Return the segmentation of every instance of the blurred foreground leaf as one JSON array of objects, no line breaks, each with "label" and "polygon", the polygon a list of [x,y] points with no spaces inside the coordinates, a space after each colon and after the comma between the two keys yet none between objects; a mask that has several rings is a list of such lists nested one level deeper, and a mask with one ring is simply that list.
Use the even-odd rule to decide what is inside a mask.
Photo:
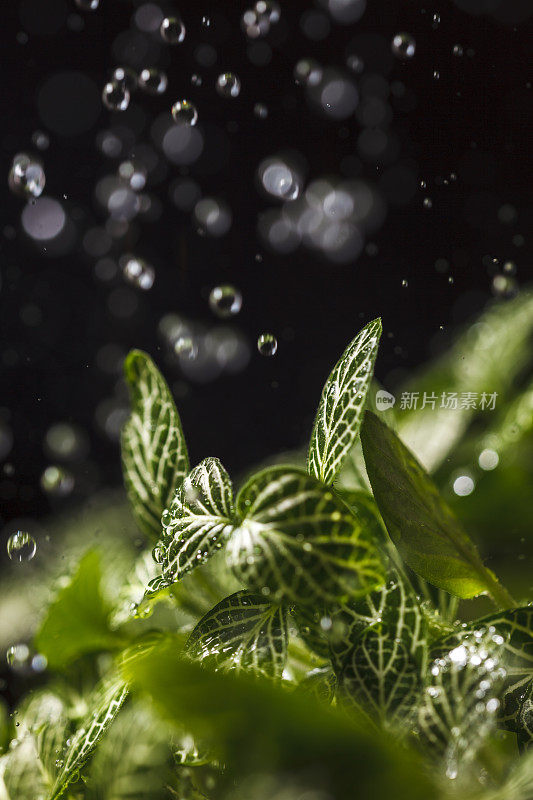
[{"label": "blurred foreground leaf", "polygon": [[164,642],[149,651],[130,656],[123,664],[124,675],[139,690],[149,695],[164,718],[179,726],[186,726],[192,734],[205,740],[225,763],[229,778],[242,779],[255,774],[290,774],[308,787],[327,792],[336,800],[363,800],[392,796],[398,800],[424,800],[437,794],[417,757],[406,748],[401,748],[386,735],[350,722],[339,712],[325,708],[308,695],[298,694],[271,683],[232,673],[213,672],[195,662],[184,660],[173,642]]}]

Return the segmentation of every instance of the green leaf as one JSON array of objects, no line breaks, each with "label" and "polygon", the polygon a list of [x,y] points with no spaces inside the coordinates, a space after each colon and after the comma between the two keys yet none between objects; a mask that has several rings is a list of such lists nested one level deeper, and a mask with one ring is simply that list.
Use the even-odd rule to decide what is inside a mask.
[{"label": "green leaf", "polygon": [[485,567],[475,546],[463,530],[426,472],[397,436],[371,412],[367,412],[361,433],[366,466],[376,501],[390,536],[407,564],[418,574],[432,584],[462,598],[469,598],[485,592],[489,592],[496,603],[504,607],[514,605],[513,600],[491,571]]},{"label": "green leaf", "polygon": [[416,716],[417,732],[420,738],[443,762],[448,778],[453,778],[472,760],[496,725],[499,703],[498,699],[506,674],[502,664],[502,638],[490,627],[463,634],[459,643],[450,650],[440,651],[431,664],[427,674],[427,684],[423,692]]},{"label": "green leaf", "polygon": [[302,782],[300,796],[311,789],[339,800],[353,800],[356,785],[358,800],[392,796],[397,800],[424,800],[435,795],[435,788],[426,776],[416,755],[406,747],[401,747],[383,733],[370,730],[355,720],[350,721],[341,713],[314,701],[311,696],[288,691],[279,684],[254,678],[245,673],[213,672],[193,660],[183,659],[171,644],[165,643],[149,651],[128,659],[124,666],[126,680],[133,682],[134,687],[150,696],[161,714],[179,728],[184,726],[214,749],[226,766],[225,777],[232,784],[236,779],[244,797],[258,796],[245,790],[248,778],[259,775]]},{"label": "green leaf", "polygon": [[[494,302],[480,318],[462,334],[445,354],[412,376],[402,390],[419,394],[418,408],[411,410],[399,410],[397,417],[402,438],[417,454],[422,464],[432,472],[441,464],[461,438],[475,416],[483,417],[484,412],[474,408],[457,409],[442,407],[441,401],[442,393],[456,392],[459,398],[462,392],[498,393],[498,406],[509,397],[511,390],[520,382],[516,379],[531,361],[531,337],[533,329],[533,292],[523,289],[516,298],[503,302]],[[423,393],[437,396],[436,408],[429,404],[422,409]]]},{"label": "green leaf", "polygon": [[192,656],[218,668],[232,668],[238,670],[249,670],[267,677],[281,677],[287,656],[287,627],[286,612],[282,607],[269,603],[264,596],[246,591],[239,591],[223,600],[202,618],[191,634],[186,646],[188,651]]},{"label": "green leaf", "polygon": [[382,723],[398,722],[405,718],[419,692],[422,683],[427,652],[427,640],[425,619],[416,596],[407,581],[394,569],[390,569],[388,583],[381,591],[372,593],[363,599],[340,608],[331,614],[331,631],[330,640],[333,666],[338,679],[341,696],[352,701]]},{"label": "green leaf", "polygon": [[37,797],[45,797],[50,792],[58,771],[58,754],[69,730],[69,710],[63,699],[50,691],[44,690],[28,697],[17,711],[17,724],[15,744],[2,759],[3,764],[0,768],[0,797],[4,800],[1,781],[2,775],[7,796],[13,800],[33,800]]},{"label": "green leaf", "polygon": [[309,447],[307,469],[308,473],[328,484],[332,483],[342,466],[344,460],[354,444],[359,430],[361,418],[371,380],[380,337],[382,332],[381,319],[376,319],[366,325],[346,349],[332,371],[324,387],[314,424]]},{"label": "green leaf", "polygon": [[155,551],[162,566],[162,579],[167,585],[179,580],[196,567],[204,563],[221,548],[233,529],[234,517],[233,489],[231,481],[226,471],[217,458],[206,458],[190,472],[181,485],[169,509],[162,538]]},{"label": "green leaf", "polygon": [[[470,624],[466,630],[471,636],[479,629],[488,629],[502,637],[502,652],[501,659],[506,671],[506,676],[501,694],[501,706],[499,710],[499,722],[505,729],[515,732],[520,736],[524,730],[524,702],[533,683],[533,606],[527,606],[504,612],[488,615]],[[435,644],[436,652],[440,649],[449,649],[460,644],[465,631],[449,635]]]},{"label": "green leaf", "polygon": [[275,467],[256,474],[242,488],[237,499],[237,512],[242,521],[231,537],[228,546],[228,562],[237,578],[250,590],[264,593],[275,602],[286,601],[304,604],[322,600],[332,602],[351,596],[361,596],[384,583],[383,567],[373,540],[355,514],[326,486],[296,467]]},{"label": "green leaf", "polygon": [[65,742],[65,748],[60,760],[62,765],[52,790],[49,795],[49,800],[55,800],[64,794],[70,784],[78,779],[80,770],[85,764],[116,717],[125,701],[128,694],[128,690],[123,681],[116,679],[105,679],[96,687],[88,701],[88,711],[74,735]]},{"label": "green leaf", "polygon": [[130,389],[132,408],[131,416],[123,427],[121,438],[122,461],[125,484],[130,502],[141,530],[152,539],[159,537],[161,526],[160,521],[163,510],[169,506],[175,491],[189,469],[188,455],[179,415],[167,384],[150,357],[141,351],[132,350],[127,357],[124,366],[126,379]]},{"label": "green leaf", "polygon": [[86,800],[147,800],[169,800],[168,786],[174,781],[172,767],[172,754],[170,744],[170,733],[167,726],[162,724],[160,719],[146,704],[130,703],[123,709],[96,750],[87,775]]},{"label": "green leaf", "polygon": [[124,641],[118,633],[111,630],[109,623],[112,607],[104,597],[101,588],[100,554],[95,549],[87,552],[80,562],[74,575],[69,583],[61,589],[49,607],[35,640],[36,649],[47,658],[49,668],[58,670],[84,654],[116,649],[124,646]]}]

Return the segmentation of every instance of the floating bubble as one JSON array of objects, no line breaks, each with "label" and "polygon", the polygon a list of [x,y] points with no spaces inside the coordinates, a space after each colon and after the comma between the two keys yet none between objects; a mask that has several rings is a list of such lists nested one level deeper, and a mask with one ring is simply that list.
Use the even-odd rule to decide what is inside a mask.
[{"label": "floating bubble", "polygon": [[435,80],[439,80],[440,78],[440,71],[436,69],[433,72],[433,77]]},{"label": "floating bubble", "polygon": [[257,0],[254,7],[254,10],[259,16],[267,18],[270,24],[276,24],[281,19],[281,6],[274,0]]},{"label": "floating bubble", "polygon": [[226,98],[235,98],[240,94],[241,88],[241,83],[239,78],[235,73],[227,72],[219,75],[216,82],[216,89],[219,95]]},{"label": "floating bubble", "polygon": [[232,221],[232,213],[228,206],[222,201],[211,198],[203,198],[196,203],[194,210],[194,216],[201,231],[211,236],[219,237],[227,233],[231,227]]},{"label": "floating bubble", "polygon": [[436,30],[439,26],[441,21],[441,17],[439,12],[434,12],[432,16],[432,28]]},{"label": "floating bubble", "polygon": [[69,495],[74,487],[74,477],[68,470],[60,466],[50,465],[42,473],[40,481],[43,491],[47,494],[55,496],[62,497]]},{"label": "floating bubble", "polygon": [[28,666],[30,655],[30,651],[27,645],[23,643],[9,646],[6,655],[6,659],[10,668],[16,671],[24,670]]},{"label": "floating bubble", "polygon": [[27,532],[19,530],[10,536],[7,543],[7,553],[10,560],[20,562],[18,563],[28,562],[32,560],[36,552],[36,543],[34,538]]},{"label": "floating bubble", "polygon": [[136,191],[142,190],[146,184],[146,170],[140,163],[130,160],[120,163],[118,170],[118,175],[129,184],[130,188]]},{"label": "floating bubble", "polygon": [[168,83],[167,75],[162,71],[155,68],[146,68],[141,71],[138,79],[138,83],[140,88],[149,94],[158,95],[163,94],[166,90]]},{"label": "floating bubble", "polygon": [[428,210],[432,208],[433,204],[432,200],[430,197],[426,197],[423,201],[423,207]]},{"label": "floating bubble", "polygon": [[24,198],[36,198],[40,196],[44,189],[46,181],[45,173],[41,163],[30,155],[23,153],[19,153],[14,157],[8,179],[8,183],[12,192]]},{"label": "floating bubble", "polygon": [[173,119],[177,122],[181,122],[192,126],[196,125],[198,118],[198,114],[196,106],[188,100],[184,99],[176,102],[172,107],[171,111]]},{"label": "floating bubble", "polygon": [[192,335],[184,334],[177,336],[173,344],[173,350],[177,356],[191,360],[197,359],[198,353],[198,344]]},{"label": "floating bubble", "polygon": [[258,351],[262,356],[269,357],[276,354],[278,345],[276,337],[270,333],[263,333],[258,337],[257,346]]},{"label": "floating bubble", "polygon": [[474,480],[468,475],[461,475],[456,478],[453,483],[453,490],[456,495],[461,496],[467,496],[471,494],[474,490],[475,486]]},{"label": "floating bubble", "polygon": [[136,90],[138,83],[137,75],[132,68],[119,66],[112,71],[111,80],[121,84],[127,89],[130,94]]},{"label": "floating bubble", "polygon": [[86,11],[94,11],[98,9],[100,4],[100,0],[75,0],[76,4],[81,10]]},{"label": "floating bubble", "polygon": [[242,304],[242,295],[240,291],[233,286],[229,285],[222,285],[213,288],[209,296],[209,305],[214,314],[220,318],[225,319],[236,315],[241,310]]},{"label": "floating bubble", "polygon": [[339,23],[347,25],[357,22],[362,16],[366,8],[366,0],[322,0],[323,5],[326,5],[331,16]]},{"label": "floating bubble", "polygon": [[39,129],[32,134],[32,140],[35,145],[38,149],[42,151],[48,149],[50,142],[49,135]]},{"label": "floating bubble", "polygon": [[109,110],[116,111],[124,111],[128,108],[130,100],[130,94],[124,83],[116,80],[112,80],[106,83],[102,91],[102,100],[104,104]]},{"label": "floating bubble", "polygon": [[56,423],[50,427],[46,433],[44,443],[47,454],[54,458],[73,460],[81,458],[88,452],[88,445],[86,436],[83,430],[68,423]]},{"label": "floating bubble", "polygon": [[63,231],[66,223],[66,216],[63,207],[57,200],[47,197],[41,197],[25,207],[22,213],[21,218],[22,226],[26,234],[36,241],[44,241],[53,239]]},{"label": "floating bubble", "polygon": [[361,74],[364,70],[364,62],[357,54],[352,54],[346,59],[346,64],[349,69],[356,74]]},{"label": "floating bubble", "polygon": [[270,29],[270,22],[266,16],[262,16],[255,10],[248,9],[244,12],[241,18],[241,26],[248,38],[255,39],[267,35]]},{"label": "floating bubble", "polygon": [[482,469],[486,471],[490,471],[494,469],[498,466],[499,462],[499,456],[497,452],[491,449],[485,449],[479,454],[478,461],[479,465]]},{"label": "floating bubble", "polygon": [[268,115],[268,110],[267,106],[261,103],[256,103],[254,106],[254,115],[261,119],[265,119]]},{"label": "floating bubble", "polygon": [[452,51],[454,56],[461,57],[463,56],[463,46],[460,44],[455,44]]},{"label": "floating bubble", "polygon": [[146,291],[152,288],[155,278],[155,269],[143,259],[131,256],[124,259],[122,267],[122,272],[125,279],[131,284],[140,289]]},{"label": "floating bubble", "polygon": [[414,37],[408,33],[402,32],[395,35],[392,40],[391,47],[393,53],[398,59],[405,60],[412,58],[415,54],[416,44]]},{"label": "floating bubble", "polygon": [[311,86],[317,86],[322,79],[323,74],[323,70],[320,64],[316,60],[309,58],[304,58],[297,62],[293,73],[296,83]]},{"label": "floating bubble", "polygon": [[301,178],[291,167],[288,163],[276,157],[272,157],[261,162],[258,168],[258,177],[262,186],[267,193],[277,198],[285,200],[295,200],[299,195],[301,191]]},{"label": "floating bubble", "polygon": [[185,26],[180,18],[175,16],[171,17],[167,17],[161,22],[160,31],[161,36],[166,43],[173,45],[178,44],[184,41],[186,33],[186,29]]},{"label": "floating bubble", "polygon": [[515,296],[518,292],[518,285],[516,280],[512,276],[497,274],[492,281],[492,291],[495,296],[507,299]]}]

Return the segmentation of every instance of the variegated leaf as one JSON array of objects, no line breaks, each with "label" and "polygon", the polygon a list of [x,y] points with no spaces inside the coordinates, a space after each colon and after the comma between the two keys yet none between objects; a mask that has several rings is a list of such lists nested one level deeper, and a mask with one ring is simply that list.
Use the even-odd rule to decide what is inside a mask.
[{"label": "variegated leaf", "polygon": [[220,668],[246,669],[268,677],[280,677],[287,659],[287,625],[286,612],[280,605],[273,605],[261,595],[246,591],[239,591],[223,600],[202,618],[193,631],[187,643],[187,650],[194,657]]},{"label": "variegated leaf", "polygon": [[146,353],[136,350],[130,352],[125,361],[125,376],[130,389],[132,405],[132,414],[122,429],[121,440],[122,460],[124,479],[129,499],[139,525],[145,534],[154,540],[159,536],[161,528],[160,521],[163,510],[168,507],[177,488],[189,468],[187,449],[179,415],[168,386],[152,360]]},{"label": "variegated leaf", "polygon": [[232,483],[226,471],[217,458],[207,458],[191,471],[177,492],[167,514],[163,515],[164,529],[161,541],[156,548],[155,553],[162,566],[162,581],[167,585],[177,581],[197,566],[203,563],[221,548],[233,529],[235,511],[234,507]]},{"label": "variegated leaf", "polygon": [[73,736],[66,741],[66,748],[60,760],[62,765],[52,790],[49,796],[49,800],[55,800],[65,792],[71,782],[78,779],[80,770],[92,754],[98,743],[118,714],[128,694],[128,690],[125,684],[117,679],[103,681],[97,686],[88,702],[88,711],[86,717]]},{"label": "variegated leaf", "polygon": [[339,471],[345,458],[354,444],[360,427],[361,418],[371,380],[382,328],[380,319],[376,319],[366,325],[345,350],[329,377],[323,390],[310,441],[307,466],[308,473],[328,484],[332,483]]},{"label": "variegated leaf", "polygon": [[425,619],[415,594],[405,578],[391,568],[389,582],[381,591],[372,593],[360,601],[354,601],[332,613],[330,639],[333,665],[339,682],[340,694],[345,699],[354,701],[368,713],[382,722],[395,722],[407,713],[421,687],[427,650]]},{"label": "variegated leaf", "polygon": [[505,679],[503,637],[496,633],[493,625],[473,632],[465,632],[450,650],[438,649],[432,653],[435,657],[429,667],[426,683],[416,713],[416,729],[419,737],[437,757],[442,758],[448,778],[455,778],[459,770],[474,758],[488,736],[495,729],[500,702],[499,698]]},{"label": "variegated leaf", "polygon": [[275,467],[263,471],[252,477],[239,493],[237,500],[237,511],[242,520],[228,543],[228,562],[237,578],[250,590],[265,593],[275,602],[285,601],[303,604],[319,601],[334,602],[350,596],[362,596],[383,584],[384,578],[382,563],[374,542],[355,514],[326,486],[296,467]]},{"label": "variegated leaf", "polygon": [[[526,707],[525,703],[533,681],[533,607],[527,606],[504,612],[489,615],[470,624],[467,632],[473,634],[477,629],[491,627],[502,639],[502,661],[506,671],[506,677],[501,694],[501,706],[499,710],[499,723],[507,730],[516,732],[520,738],[524,732],[524,714]],[[463,631],[450,635],[439,642],[434,647],[444,649],[458,646],[465,632]]]}]

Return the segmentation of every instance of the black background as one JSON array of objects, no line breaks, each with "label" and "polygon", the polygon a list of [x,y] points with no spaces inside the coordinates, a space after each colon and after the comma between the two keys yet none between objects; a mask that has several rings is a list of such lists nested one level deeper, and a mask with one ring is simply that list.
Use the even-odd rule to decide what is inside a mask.
[{"label": "black background", "polygon": [[[340,352],[364,322],[381,314],[385,330],[376,373],[389,389],[404,374],[439,350],[452,330],[483,307],[491,295],[492,259],[516,261],[519,283],[531,277],[532,165],[531,126],[533,119],[531,43],[533,20],[527,3],[491,3],[505,23],[491,14],[473,14],[448,1],[436,3],[370,1],[362,19],[351,27],[334,24],[323,41],[309,41],[298,26],[301,14],[316,7],[300,0],[283,3],[283,24],[269,65],[253,66],[239,21],[247,2],[180,3],[179,9],[187,27],[186,41],[176,49],[157,45],[159,64],[168,71],[169,89],[164,97],[137,99],[151,119],[181,95],[195,100],[208,136],[205,160],[190,168],[205,193],[225,197],[234,212],[232,230],[222,239],[200,238],[189,217],[169,203],[166,185],[181,172],[170,165],[166,181],[151,190],[162,200],[162,215],[155,221],[138,224],[138,250],[155,265],[157,276],[153,290],[139,297],[138,311],[126,321],[111,316],[106,300],[112,288],[94,279],[93,262],[78,245],[57,258],[38,250],[20,229],[21,200],[5,189],[1,239],[1,416],[13,433],[14,445],[6,460],[14,469],[0,476],[1,514],[6,537],[20,518],[40,518],[51,509],[39,486],[39,476],[49,461],[43,450],[43,436],[52,423],[68,420],[85,429],[91,448],[76,468],[78,487],[70,502],[95,488],[120,483],[119,446],[94,425],[95,407],[113,392],[117,377],[102,373],[94,356],[107,343],[146,349],[157,359],[172,385],[178,382],[180,408],[193,463],[208,455],[218,455],[230,471],[242,470],[279,451],[301,446],[309,432],[323,381]],[[371,239],[379,251],[345,265],[333,264],[303,249],[285,258],[266,251],[256,233],[257,214],[269,205],[254,189],[254,172],[261,158],[290,147],[305,156],[310,178],[339,173],[342,160],[355,154],[359,123],[353,118],[338,124],[310,110],[291,73],[298,58],[310,55],[322,63],[343,67],[355,36],[383,37],[365,56],[365,67],[406,85],[411,110],[396,110],[392,126],[402,146],[398,161],[409,165],[418,179],[410,200],[401,206],[390,204],[384,225]],[[115,37],[130,26],[135,3],[103,0],[97,13],[81,13],[70,0],[27,0],[4,5],[1,95],[2,111],[1,164],[6,179],[14,153],[34,150],[32,132],[47,129],[39,115],[37,96],[44,79],[62,70],[80,70],[101,87],[116,61],[111,51]],[[213,321],[206,298],[213,284],[232,282],[243,291],[244,305],[235,322],[254,348],[246,370],[199,386],[183,381],[176,366],[166,362],[156,326],[163,313],[174,312],[211,325]],[[96,135],[114,116],[103,108],[97,123],[84,134],[66,138],[50,133],[50,147],[43,154],[49,196],[64,197],[66,208],[78,211],[78,237],[104,219],[92,196],[96,180],[113,169],[95,146]],[[406,64],[393,59],[387,45],[398,30],[410,31],[417,40],[416,57]],[[237,101],[222,100],[213,89],[216,75],[227,68],[241,75],[242,91]],[[262,358],[255,350],[255,339],[265,329],[278,335],[280,349],[273,359]],[[218,64],[206,70],[195,63],[194,48],[204,40],[217,48]],[[499,222],[497,211],[506,202],[518,210],[514,225]],[[43,321],[35,327],[24,323],[27,304],[40,308]],[[379,181],[387,165],[364,164],[362,176]],[[256,101],[269,106],[269,118],[259,121],[252,112]],[[54,32],[45,32],[55,13],[64,20]],[[446,274],[434,269],[437,258],[451,262]],[[203,75],[202,87],[190,86],[193,72]],[[465,49],[462,58],[451,54],[457,42]],[[430,23],[436,10],[442,17],[437,30]],[[213,19],[209,30],[201,26],[204,14]],[[458,179],[446,186],[442,181],[453,171]],[[423,209],[423,197],[432,197],[433,208]]]}]

